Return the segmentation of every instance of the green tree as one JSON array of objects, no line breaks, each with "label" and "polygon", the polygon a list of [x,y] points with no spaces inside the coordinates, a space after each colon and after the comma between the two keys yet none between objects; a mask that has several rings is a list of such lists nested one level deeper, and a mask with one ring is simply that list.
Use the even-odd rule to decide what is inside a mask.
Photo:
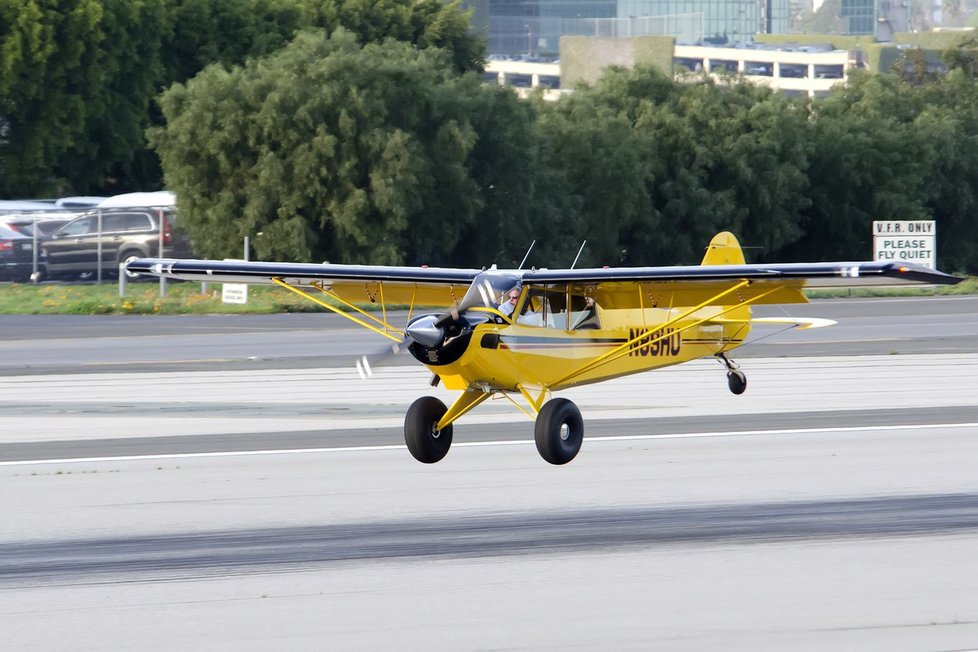
[{"label": "green tree", "polygon": [[289,42],[300,28],[334,29],[343,26],[358,34],[362,44],[390,38],[408,41],[420,48],[445,48],[456,71],[480,69],[485,45],[467,32],[466,14],[455,4],[443,4],[437,0],[332,1],[305,0],[0,0],[0,197],[70,193],[106,193],[158,187],[161,182],[160,162],[144,140],[146,127],[161,124],[162,117],[153,102],[156,95],[173,81],[185,82],[212,62],[227,67],[275,52]]},{"label": "green tree", "polygon": [[865,260],[871,253],[871,223],[875,220],[910,220],[927,218],[922,184],[932,162],[923,136],[914,125],[914,116],[919,115],[920,105],[912,87],[894,75],[855,74],[851,77],[847,86],[831,96],[813,104],[809,161],[811,207],[807,212],[805,236],[786,250],[786,258],[820,260],[838,259]]},{"label": "green tree", "polygon": [[164,74],[160,81],[166,85],[175,82],[184,83],[208,65],[217,63],[227,67],[241,64],[248,58],[268,55],[284,47],[302,27],[310,25],[304,0],[166,0],[168,27],[162,45],[162,56],[164,63]]},{"label": "green tree", "polygon": [[[550,207],[547,194],[540,184],[539,142],[534,107],[507,88],[483,84],[479,76],[471,75],[465,81],[466,91],[457,98],[477,137],[467,162],[467,172],[477,189],[474,199],[478,201],[476,219],[464,225],[450,258],[457,264],[476,267],[495,264],[505,268],[518,265],[532,240],[542,236],[533,228],[535,224],[551,225],[557,222]],[[437,233],[409,230],[410,250],[421,251],[426,245],[422,242],[437,237]],[[542,246],[534,253],[547,255],[547,246]],[[535,256],[533,260],[553,260]]]},{"label": "green tree", "polygon": [[941,57],[949,70],[960,70],[965,75],[973,79],[978,79],[978,34],[972,32],[961,37],[955,45],[942,52]]},{"label": "green tree", "polygon": [[914,127],[920,135],[926,160],[931,162],[923,181],[926,211],[938,222],[938,264],[945,269],[974,273],[978,268],[978,243],[972,235],[978,230],[978,82],[970,71],[964,68],[957,68],[920,90],[922,109],[914,121]]},{"label": "green tree", "polygon": [[69,192],[89,193],[121,191],[143,186],[147,178],[158,183],[159,171],[145,156],[144,130],[148,124],[151,98],[158,92],[161,69],[159,51],[166,18],[162,3],[156,0],[113,0],[70,2],[47,1],[15,2],[0,0],[0,191],[1,196],[47,195]]},{"label": "green tree", "polygon": [[86,116],[92,107],[88,106],[86,89],[79,83],[98,62],[98,44],[103,36],[99,26],[104,12],[103,3],[93,0],[0,0],[0,196],[27,196],[51,193],[65,185],[64,179],[58,177],[57,166],[68,148],[82,145]]},{"label": "green tree", "polygon": [[330,34],[340,27],[356,35],[361,44],[383,41],[388,38],[412,43],[422,49],[433,47],[446,50],[457,72],[482,70],[485,54],[485,41],[471,33],[469,22],[471,10],[463,11],[459,0],[446,1],[434,0],[297,0],[305,5],[305,26],[322,28]]},{"label": "green tree", "polygon": [[361,46],[355,36],[341,29],[328,39],[320,32],[301,32],[289,46],[272,56],[228,70],[213,65],[185,85],[175,85],[161,97],[167,126],[151,131],[151,139],[163,162],[168,186],[176,192],[199,253],[220,257],[235,253],[243,236],[265,235],[253,240],[258,257],[288,260],[328,260],[351,262],[449,264],[462,236],[471,232],[486,205],[472,159],[479,137],[472,120],[473,110],[499,91],[483,86],[477,75],[455,76],[442,49],[419,50],[408,43],[390,40]]},{"label": "green tree", "polygon": [[584,90],[543,111],[540,121],[541,138],[547,142],[543,162],[557,177],[553,180],[566,200],[562,210],[564,227],[549,235],[557,241],[547,243],[550,255],[568,259],[563,264],[569,264],[575,248],[585,239],[588,243],[581,260],[581,265],[617,265],[629,258],[628,244],[622,236],[639,220],[651,220],[646,174],[648,167],[646,148],[637,136],[627,115],[607,101],[601,91]]},{"label": "green tree", "polygon": [[800,236],[802,215],[809,205],[807,197],[807,115],[803,104],[766,88],[739,81],[723,88],[708,80],[683,88],[670,103],[649,114],[649,125],[659,137],[655,139],[657,159],[662,167],[655,176],[660,180],[655,197],[664,217],[663,230],[683,239],[685,249],[672,252],[682,256],[677,262],[699,262],[706,244],[717,231],[730,230],[738,234],[751,255],[762,260]]},{"label": "green tree", "polygon": [[588,264],[642,264],[698,263],[706,244],[718,230],[737,231],[762,257],[799,238],[802,215],[807,208],[807,112],[803,103],[743,82],[721,87],[707,80],[679,84],[651,67],[638,66],[635,70],[609,69],[594,88],[581,87],[573,94],[541,112],[540,128],[544,149],[544,167],[562,196],[567,196],[568,228],[563,229],[564,248],[588,239]]}]

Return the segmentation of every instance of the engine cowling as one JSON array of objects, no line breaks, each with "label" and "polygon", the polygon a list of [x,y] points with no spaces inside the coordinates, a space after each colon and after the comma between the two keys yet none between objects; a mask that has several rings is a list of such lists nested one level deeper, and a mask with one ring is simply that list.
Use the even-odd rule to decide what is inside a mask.
[{"label": "engine cowling", "polygon": [[461,357],[469,345],[475,326],[490,321],[490,315],[472,312],[463,314],[458,317],[447,320],[437,315],[421,315],[411,321],[408,325],[405,332],[412,341],[408,348],[413,357],[424,364],[431,365],[441,365],[453,363]]}]

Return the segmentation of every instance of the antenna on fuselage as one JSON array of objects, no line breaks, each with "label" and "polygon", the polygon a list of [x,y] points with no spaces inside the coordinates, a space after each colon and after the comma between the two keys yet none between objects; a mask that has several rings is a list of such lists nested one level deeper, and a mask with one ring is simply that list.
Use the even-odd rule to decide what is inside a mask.
[{"label": "antenna on fuselage", "polygon": [[517,269],[522,269],[523,265],[525,264],[532,249],[535,244],[536,240],[534,239],[528,249],[522,261]]},{"label": "antenna on fuselage", "polygon": [[574,260],[570,267],[571,270],[575,267],[586,244],[587,240],[585,239],[582,243],[577,255]]}]

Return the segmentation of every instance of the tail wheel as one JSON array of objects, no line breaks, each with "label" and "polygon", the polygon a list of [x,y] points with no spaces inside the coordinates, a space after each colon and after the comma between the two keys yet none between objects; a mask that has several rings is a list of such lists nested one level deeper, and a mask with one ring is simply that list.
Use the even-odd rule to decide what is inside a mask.
[{"label": "tail wheel", "polygon": [[405,417],[404,435],[407,447],[414,458],[423,463],[431,464],[439,461],[445,457],[449,450],[452,442],[452,426],[448,425],[440,431],[434,428],[448,410],[443,402],[434,397],[427,396],[420,398],[413,403],[408,410]]},{"label": "tail wheel", "polygon": [[727,373],[728,386],[731,392],[736,395],[743,394],[747,386],[747,380],[745,374],[739,370],[732,370]]},{"label": "tail wheel", "polygon": [[540,411],[536,419],[535,430],[536,448],[545,461],[555,465],[561,465],[570,462],[580,450],[583,439],[583,421],[580,411],[574,403],[564,398],[555,398],[546,403]]}]

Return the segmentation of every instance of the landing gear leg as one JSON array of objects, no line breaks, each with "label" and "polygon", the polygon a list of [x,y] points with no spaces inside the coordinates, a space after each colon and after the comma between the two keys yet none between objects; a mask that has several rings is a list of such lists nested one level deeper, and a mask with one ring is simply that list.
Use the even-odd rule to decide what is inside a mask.
[{"label": "landing gear leg", "polygon": [[536,418],[535,431],[535,440],[538,451],[545,461],[555,465],[561,465],[570,462],[579,452],[583,439],[583,421],[580,411],[573,402],[563,398],[555,398],[544,404]]},{"label": "landing gear leg", "polygon": [[747,380],[745,374],[739,369],[739,365],[729,360],[724,353],[720,353],[715,356],[727,367],[727,376],[728,386],[731,392],[736,395],[743,394],[747,386]]},{"label": "landing gear leg", "polygon": [[437,423],[447,411],[445,404],[435,397],[427,396],[418,399],[410,406],[405,417],[404,435],[406,444],[412,456],[420,462],[430,464],[440,461],[449,451],[452,440],[452,425],[448,425],[440,430],[436,430]]}]

